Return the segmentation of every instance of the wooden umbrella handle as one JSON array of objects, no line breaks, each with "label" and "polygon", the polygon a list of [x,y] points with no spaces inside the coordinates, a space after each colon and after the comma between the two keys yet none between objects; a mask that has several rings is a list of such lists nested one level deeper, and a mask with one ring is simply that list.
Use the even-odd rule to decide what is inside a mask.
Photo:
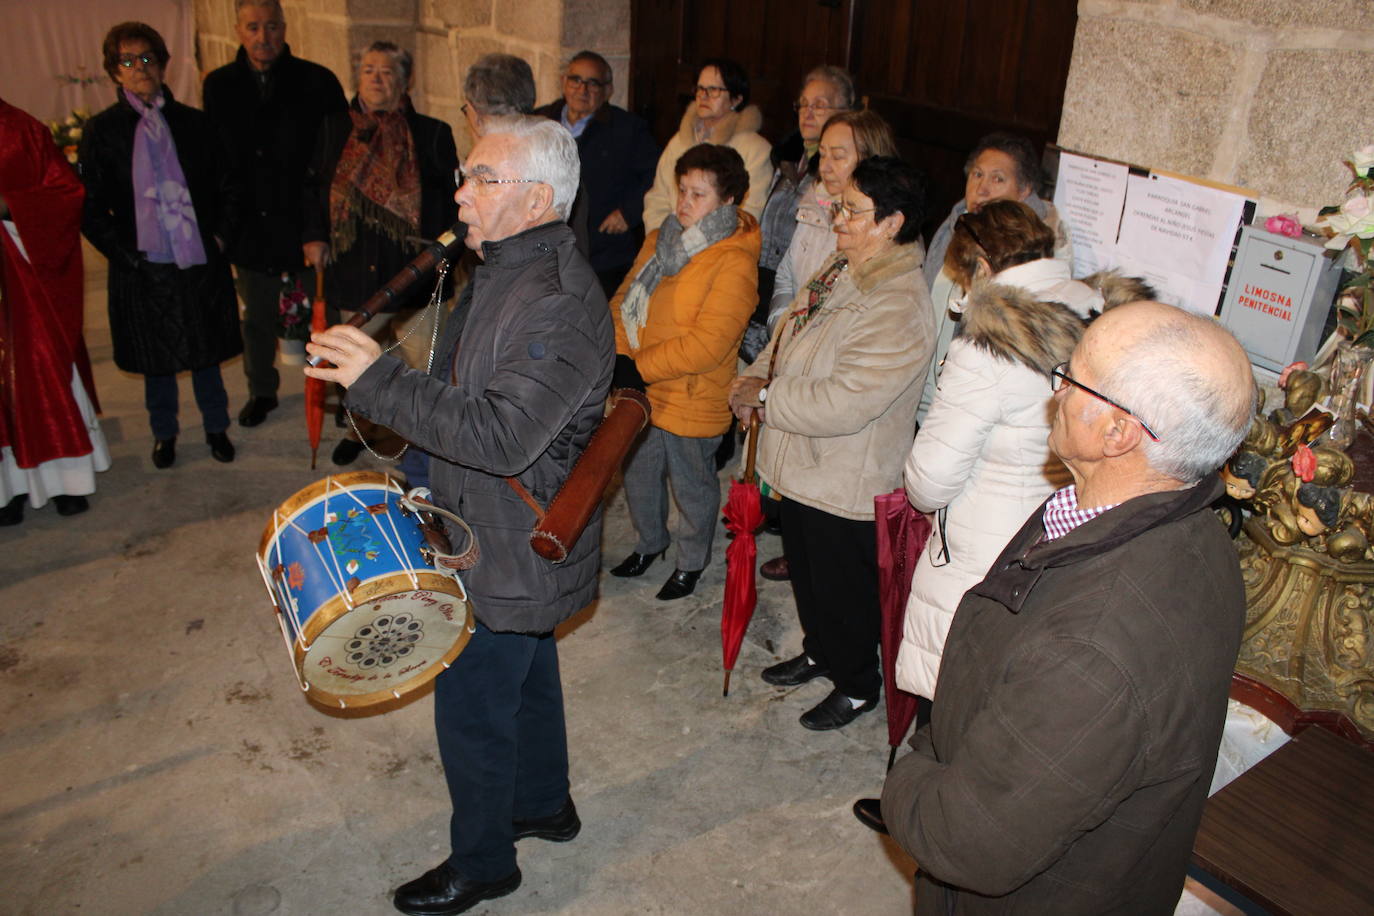
[{"label": "wooden umbrella handle", "polygon": [[755,464],[759,427],[758,414],[756,409],[752,414],[747,434],[748,443],[747,448],[745,473],[743,479],[744,483],[754,483],[756,479],[755,470]]}]

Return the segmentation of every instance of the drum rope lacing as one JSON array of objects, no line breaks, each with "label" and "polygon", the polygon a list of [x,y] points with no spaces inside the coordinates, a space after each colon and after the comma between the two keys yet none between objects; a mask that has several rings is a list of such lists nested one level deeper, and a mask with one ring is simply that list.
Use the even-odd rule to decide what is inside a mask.
[{"label": "drum rope lacing", "polygon": [[[431,373],[440,325],[440,307],[443,285],[448,273],[450,261],[446,258],[441,260],[436,270],[436,283],[428,304],[418,319],[412,322],[405,335],[382,352],[388,353],[400,346],[423,324],[425,315],[431,315],[431,340],[425,372],[426,376]],[[394,455],[386,456],[379,453],[371,446],[358,428],[351,411],[345,404],[343,408],[351,429],[361,443],[373,457],[383,461],[394,461],[400,459],[409,448],[409,443],[404,444]]]}]

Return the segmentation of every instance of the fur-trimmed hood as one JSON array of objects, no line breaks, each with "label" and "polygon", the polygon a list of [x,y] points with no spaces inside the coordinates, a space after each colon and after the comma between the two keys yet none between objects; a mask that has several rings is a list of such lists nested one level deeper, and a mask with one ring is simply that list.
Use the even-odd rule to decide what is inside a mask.
[{"label": "fur-trimmed hood", "polygon": [[1142,300],[1155,300],[1157,296],[1156,289],[1142,278],[1125,276],[1117,268],[1098,272],[1083,278],[1081,282],[1097,290],[1104,300],[1103,311],[1131,302]]},{"label": "fur-trimmed hood", "polygon": [[1057,302],[1041,301],[1024,290],[1013,286],[989,282],[975,285],[968,296],[958,334],[977,347],[999,357],[1047,375],[1053,367],[1068,360],[1086,326],[1086,322],[1066,306]]},{"label": "fur-trimmed hood", "polygon": [[763,117],[757,106],[751,104],[738,111],[730,111],[716,124],[705,141],[698,141],[696,137],[696,129],[699,120],[696,111],[696,103],[689,104],[681,120],[679,132],[689,148],[700,142],[707,142],[719,145],[727,144],[735,134],[743,132],[759,132],[763,122]]}]

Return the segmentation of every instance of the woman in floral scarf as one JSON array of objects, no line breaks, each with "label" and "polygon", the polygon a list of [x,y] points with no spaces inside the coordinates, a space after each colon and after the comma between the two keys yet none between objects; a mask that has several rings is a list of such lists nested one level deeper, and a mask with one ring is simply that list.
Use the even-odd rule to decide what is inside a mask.
[{"label": "woman in floral scarf", "polygon": [[159,469],[172,466],[178,429],[178,372],[189,370],[211,456],[221,462],[233,461],[235,451],[226,434],[230,419],[219,364],[242,351],[232,278],[222,251],[235,232],[239,191],[223,142],[201,111],[176,102],[162,82],[170,56],[160,35],[146,23],[128,22],[114,26],[103,41],[104,67],[119,88],[117,102],[90,120],[84,129],[78,163],[86,189],[82,231],[109,261],[108,302],[115,363],[124,371],[145,375],[145,400],[155,441],[151,461]]},{"label": "woman in floral scarf", "polygon": [[[415,113],[407,94],[414,70],[411,54],[390,42],[372,43],[360,56],[357,93],[347,111],[327,118],[320,129],[314,160],[305,180],[305,263],[326,271],[326,299],[347,320],[366,300],[456,220],[456,147],[448,124]],[[400,340],[400,357],[414,368],[425,368],[432,336],[432,315],[421,316],[431,287],[421,282],[406,297],[392,302],[363,329],[369,334]],[[375,442],[385,430],[353,417],[346,437],[338,443],[333,454],[334,464],[345,465],[356,459],[363,449],[362,438]]]}]

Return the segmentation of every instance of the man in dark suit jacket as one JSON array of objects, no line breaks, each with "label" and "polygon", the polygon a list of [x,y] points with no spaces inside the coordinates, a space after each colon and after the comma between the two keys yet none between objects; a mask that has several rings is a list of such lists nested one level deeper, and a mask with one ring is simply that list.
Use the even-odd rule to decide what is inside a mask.
[{"label": "man in dark suit jacket", "polygon": [[234,154],[248,184],[241,232],[228,254],[237,274],[236,286],[245,306],[242,330],[249,399],[238,416],[241,426],[257,426],[277,404],[278,372],[274,367],[279,300],[284,283],[293,286],[298,274],[306,290],[314,287],[305,281],[301,246],[303,213],[302,191],[305,174],[314,152],[319,125],[327,114],[346,111],[346,100],[338,79],[325,67],[293,56],[285,41],[286,25],[279,0],[237,0],[236,33],[242,43],[235,60],[209,73],[203,86],[204,110],[231,140]]},{"label": "man in dark suit jacket", "polygon": [[561,122],[576,137],[581,163],[581,184],[586,202],[586,222],[590,232],[590,261],[608,298],[613,296],[635,259],[643,234],[642,212],[644,195],[652,184],[659,153],[646,121],[608,102],[613,90],[612,68],[599,53],[583,50],[570,59],[563,81],[563,100],[538,108],[536,113]]}]

